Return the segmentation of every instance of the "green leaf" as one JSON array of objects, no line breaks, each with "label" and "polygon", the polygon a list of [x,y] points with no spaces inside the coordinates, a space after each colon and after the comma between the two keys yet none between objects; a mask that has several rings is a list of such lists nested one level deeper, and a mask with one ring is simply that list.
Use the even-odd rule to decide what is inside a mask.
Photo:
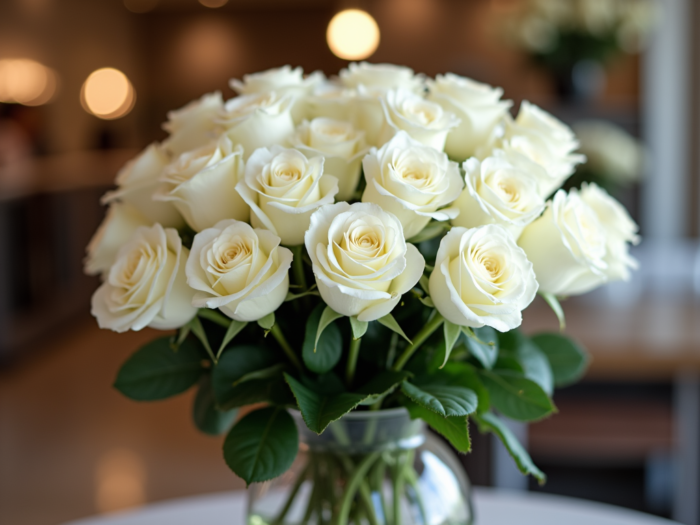
[{"label": "green leaf", "polygon": [[206,319],[217,324],[222,327],[226,328],[229,326],[231,319],[225,316],[217,310],[210,309],[206,308],[202,308],[198,310],[197,315],[202,318]]},{"label": "green leaf", "polygon": [[327,372],[334,368],[340,359],[342,354],[342,336],[338,327],[334,324],[330,324],[322,333],[320,339],[316,342],[316,336],[318,332],[318,326],[324,310],[324,304],[319,304],[311,313],[306,323],[305,332],[305,336],[302,347],[302,356],[304,363],[308,369],[315,373],[322,374]]},{"label": "green leaf", "polygon": [[212,369],[212,385],[217,403],[221,409],[237,407],[259,402],[271,401],[271,390],[276,382],[283,382],[280,374],[276,377],[269,375],[262,377],[253,377],[254,373],[269,372],[271,368],[279,365],[279,354],[266,347],[247,345],[242,345],[231,348],[224,353],[217,366]]},{"label": "green leaf", "polygon": [[480,362],[483,367],[487,369],[491,369],[495,363],[498,356],[498,335],[495,329],[486,326],[472,330],[468,329],[462,329],[467,337],[466,344],[471,355]]},{"label": "green leaf", "polygon": [[170,346],[171,337],[164,337],[149,342],[132,355],[122,366],[113,385],[124,395],[134,400],[145,401],[160,400],[184,392],[196,383],[204,370],[202,363],[202,357],[196,343],[189,339],[185,339],[176,352]]},{"label": "green leaf", "polygon": [[546,393],[551,396],[553,392],[554,382],[552,370],[545,354],[527,337],[518,330],[512,330],[506,335],[502,334],[501,353],[499,365],[502,367],[514,368],[510,365],[506,364],[505,359],[510,358],[514,358],[520,365],[525,376],[539,384]]},{"label": "green leaf", "polygon": [[565,317],[563,309],[559,301],[555,295],[550,293],[542,292],[537,292],[546,302],[551,308],[554,312],[557,317],[560,326],[560,330],[563,331],[566,325],[565,321]]},{"label": "green leaf", "polygon": [[191,331],[197,337],[204,347],[212,361],[216,365],[217,359],[214,354],[208,341],[208,338],[199,318],[200,317],[194,317],[190,322]]},{"label": "green leaf", "polygon": [[332,395],[318,393],[286,373],[285,378],[291,389],[296,399],[303,418],[309,428],[320,435],[330,423],[338,419],[355,408],[361,402],[368,397],[368,395],[344,392]]},{"label": "green leaf", "polygon": [[529,474],[536,478],[542,486],[546,481],[546,475],[535,465],[530,456],[504,422],[491,413],[486,413],[475,417],[481,433],[492,432],[496,434],[502,442],[515,462],[519,469],[524,474]]},{"label": "green leaf", "polygon": [[361,404],[366,405],[371,405],[382,399],[387,395],[394,391],[395,388],[405,380],[413,375],[409,372],[405,371],[390,371],[382,372],[375,376],[367,383],[356,390],[357,393],[369,395]]},{"label": "green leaf", "polygon": [[217,407],[209,375],[206,374],[201,377],[198,390],[193,405],[193,419],[198,429],[203,432],[210,435],[219,435],[227,431],[237,416],[237,410],[231,410],[225,411],[221,410]]},{"label": "green leaf", "polygon": [[275,316],[274,312],[273,312],[258,320],[257,324],[267,332],[271,330],[275,323]]},{"label": "green leaf", "polygon": [[454,385],[432,384],[423,384],[419,387],[405,380],[401,386],[403,393],[414,401],[424,407],[442,416],[465,416],[474,412],[477,410],[478,400],[476,393],[469,389],[464,387]]},{"label": "green leaf", "polygon": [[547,416],[556,410],[554,405],[548,395],[537,383],[514,372],[506,371],[495,371],[481,370],[480,376],[483,383],[489,392],[491,402],[494,407],[505,416],[516,420],[527,421],[537,420]]},{"label": "green leaf", "polygon": [[318,346],[319,340],[324,330],[334,321],[342,316],[342,314],[337,313],[328,306],[326,306],[321,315],[319,320],[314,343],[314,353]]},{"label": "green leaf", "polygon": [[415,419],[419,418],[425,421],[429,426],[442,435],[460,452],[465,453],[469,452],[471,448],[471,442],[469,436],[467,421],[469,416],[454,416],[444,417],[414,402],[408,398],[403,398],[402,403],[408,410],[411,418]]},{"label": "green leaf", "polygon": [[387,314],[387,315],[376,320],[381,324],[386,327],[398,334],[411,344],[412,342],[405,334],[398,323],[395,319],[392,314]]},{"label": "green leaf", "polygon": [[231,320],[225,335],[216,355],[217,359],[218,360],[226,346],[235,338],[235,336],[247,326],[247,322],[242,322],[234,320]]},{"label": "green leaf", "polygon": [[441,235],[450,229],[450,225],[446,222],[431,221],[423,230],[407,241],[413,244],[417,244],[432,239]]},{"label": "green leaf", "polygon": [[478,400],[477,412],[482,413],[490,410],[490,397],[488,391],[485,387],[480,379],[476,368],[468,363],[451,362],[447,364],[441,373],[447,374],[453,378],[450,381],[451,384],[458,384],[470,389],[476,393]]},{"label": "green leaf", "polygon": [[263,482],[274,478],[285,472],[292,464],[296,456],[298,447],[298,432],[293,419],[285,410],[278,407],[267,407],[249,413],[234,425],[225,440],[223,448],[225,461],[231,469],[249,485],[254,482]]},{"label": "green leaf", "polygon": [[589,359],[585,350],[571,339],[559,334],[551,334],[546,333],[533,336],[531,340],[545,355],[551,367],[554,378],[554,382],[556,386],[564,386],[576,382],[584,374],[587,367]]},{"label": "green leaf", "polygon": [[353,335],[353,339],[356,340],[364,336],[367,330],[369,323],[364,321],[359,321],[356,316],[349,317]]}]

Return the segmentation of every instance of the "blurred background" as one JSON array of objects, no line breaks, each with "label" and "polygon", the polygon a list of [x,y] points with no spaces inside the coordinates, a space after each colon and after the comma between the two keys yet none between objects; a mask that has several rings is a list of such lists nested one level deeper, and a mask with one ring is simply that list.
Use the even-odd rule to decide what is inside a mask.
[{"label": "blurred background", "polygon": [[[161,127],[167,112],[216,89],[231,97],[228,79],[286,64],[333,75],[349,63],[342,57],[401,64],[428,75],[451,72],[502,87],[516,109],[525,98],[545,108],[576,129],[589,160],[568,182],[596,181],[624,203],[641,228],[643,242],[633,252],[642,265],[631,282],[606,287],[586,296],[565,301],[567,332],[587,346],[594,358],[584,381],[554,395],[561,413],[541,423],[513,426],[550,481],[541,488],[519,475],[502,447],[473,431],[474,452],[462,459],[474,484],[562,494],[615,504],[673,518],[687,525],[700,525],[700,212],[700,32],[700,3],[688,0],[35,0],[0,1],[0,524],[46,525],[169,498],[244,487],[221,460],[221,439],[199,435],[190,421],[191,395],[148,405],[128,401],[110,387],[120,362],[154,334],[148,330],[120,335],[100,331],[89,315],[89,298],[99,281],[81,274],[85,247],[106,211],[98,203],[123,163],[152,141],[166,137]],[[556,318],[539,299],[526,312],[524,330],[558,329]],[[328,29],[332,18],[346,9],[362,9],[369,17],[336,19],[334,32]]]}]

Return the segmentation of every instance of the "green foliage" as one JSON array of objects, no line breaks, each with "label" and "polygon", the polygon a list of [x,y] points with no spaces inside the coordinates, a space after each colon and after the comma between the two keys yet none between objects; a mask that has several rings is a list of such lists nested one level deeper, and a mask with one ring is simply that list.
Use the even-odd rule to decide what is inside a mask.
[{"label": "green foliage", "polygon": [[334,321],[342,316],[342,314],[337,313],[328,306],[326,306],[321,315],[319,320],[317,324],[317,331],[315,336],[314,347],[315,352],[322,334],[327,327]]},{"label": "green foliage", "polygon": [[209,374],[203,374],[199,383],[199,387],[193,403],[193,419],[198,429],[204,433],[211,435],[218,435],[227,431],[235,419],[238,411],[234,409],[226,411],[219,409],[216,403]]},{"label": "green foliage", "polygon": [[426,422],[429,426],[442,435],[460,452],[465,453],[469,452],[471,448],[471,443],[468,430],[468,416],[452,416],[444,417],[414,402],[408,398],[404,398],[401,403],[407,408],[412,419],[420,418]]},{"label": "green foliage", "polygon": [[477,410],[478,400],[476,393],[469,389],[461,386],[453,385],[447,385],[436,383],[427,383],[423,384],[419,387],[406,381],[402,383],[402,392],[423,407],[428,409],[442,416],[465,416],[474,412]]},{"label": "green foliage", "polygon": [[317,338],[323,313],[325,313],[324,304],[319,304],[312,312],[306,323],[305,331],[305,335],[302,348],[302,356],[304,363],[308,369],[315,373],[322,374],[327,372],[334,368],[340,359],[342,352],[342,337],[339,328],[333,323],[327,324],[321,332],[320,337]]},{"label": "green foliage", "polygon": [[555,411],[555,407],[548,395],[537,383],[515,372],[503,370],[481,370],[480,377],[489,394],[492,405],[504,415],[513,419],[524,421],[533,421],[546,417]]},{"label": "green foliage", "polygon": [[500,367],[521,372],[527,378],[537,383],[550,397],[554,387],[553,373],[546,355],[527,337],[516,329],[501,336],[501,347],[497,368]]},{"label": "green foliage", "polygon": [[532,337],[532,341],[541,351],[546,357],[551,367],[552,372],[555,385],[559,387],[568,385],[579,380],[584,373],[587,367],[589,359],[584,349],[571,339],[559,334],[542,333]]},{"label": "green foliage", "polygon": [[266,331],[270,331],[275,324],[275,316],[274,312],[265,316],[257,321],[257,324]]},{"label": "green foliage", "polygon": [[380,324],[388,328],[399,335],[404,339],[410,344],[412,344],[411,340],[408,338],[392,314],[388,314],[382,317],[377,320]]},{"label": "green foliage", "polygon": [[223,339],[221,344],[218,350],[216,356],[218,360],[222,353],[228,344],[247,326],[247,322],[242,322],[234,320],[231,320]]},{"label": "green foliage", "polygon": [[364,336],[367,330],[369,323],[364,321],[360,321],[354,316],[349,318],[353,335],[353,339],[356,340]]},{"label": "green foliage", "polygon": [[547,303],[553,311],[557,317],[560,326],[560,330],[564,330],[566,325],[564,312],[562,307],[558,299],[554,294],[543,292],[539,292],[539,294]]},{"label": "green foliage", "polygon": [[181,393],[188,389],[196,383],[203,372],[203,357],[197,343],[190,339],[184,339],[177,349],[173,349],[170,337],[163,337],[149,342],[132,355],[122,366],[113,385],[123,394],[132,399],[140,401],[148,401],[164,399]]},{"label": "green foliage", "polygon": [[251,412],[235,424],[227,436],[223,446],[224,458],[229,467],[249,485],[249,483],[266,481],[279,476],[289,468],[296,457],[298,446],[298,432],[293,419],[284,409],[277,407],[268,407]]},{"label": "green foliage", "polygon": [[474,416],[481,433],[492,432],[497,435],[504,445],[520,470],[524,474],[530,474],[538,480],[542,485],[546,480],[546,475],[535,465],[530,456],[504,422],[491,413],[486,413],[479,416]]},{"label": "green foliage", "polygon": [[498,333],[493,328],[485,326],[474,330],[468,329],[462,329],[466,337],[466,345],[471,355],[486,369],[491,369],[496,361],[499,350],[499,342]]},{"label": "green foliage", "polygon": [[491,405],[490,398],[488,391],[480,379],[477,369],[473,366],[467,363],[459,363],[455,362],[446,364],[443,370],[443,374],[449,375],[451,383],[460,385],[471,390],[476,394],[478,402],[477,409],[478,414],[488,411]]}]

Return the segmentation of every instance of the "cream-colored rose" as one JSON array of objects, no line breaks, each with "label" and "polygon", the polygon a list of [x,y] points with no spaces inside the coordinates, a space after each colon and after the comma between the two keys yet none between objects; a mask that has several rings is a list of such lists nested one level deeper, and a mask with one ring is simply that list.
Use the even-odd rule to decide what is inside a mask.
[{"label": "cream-colored rose", "polygon": [[196,314],[197,309],[191,304],[194,292],[186,283],[185,266],[189,251],[183,246],[176,230],[156,224],[151,227],[139,227],[127,243],[122,246],[105,282],[97,289],[92,298],[92,315],[97,318],[99,326],[118,332],[141,329],[147,326],[163,330],[178,328],[189,322]]},{"label": "cream-colored rose", "polygon": [[435,80],[428,80],[429,100],[438,104],[446,111],[453,113],[460,119],[460,124],[448,133],[444,150],[451,158],[460,162],[476,154],[477,149],[488,141],[498,124],[505,116],[513,102],[500,100],[504,90],[470,79],[449,73],[445,75],[437,75]]},{"label": "cream-colored rose", "polygon": [[600,187],[593,183],[589,184],[584,183],[580,192],[581,199],[593,209],[607,233],[606,258],[607,268],[606,273],[609,281],[624,280],[629,280],[631,270],[638,268],[638,262],[629,254],[628,243],[636,245],[641,240],[637,233],[638,227],[621,204]]},{"label": "cream-colored rose", "polygon": [[350,63],[348,68],[341,70],[339,74],[340,83],[349,88],[357,89],[361,86],[371,93],[379,95],[391,90],[400,88],[417,93],[423,91],[424,81],[423,76],[415,75],[413,70],[407,67],[390,64],[372,64],[366,62]]},{"label": "cream-colored rose", "polygon": [[347,121],[354,121],[355,107],[354,99],[357,97],[357,91],[351,88],[347,88],[336,82],[326,81],[315,86],[311,94],[306,97],[305,102],[306,119],[311,120],[321,117]]},{"label": "cream-colored rose", "polygon": [[316,86],[325,80],[324,74],[318,70],[304,78],[303,69],[299,67],[293,69],[288,65],[278,68],[270,69],[265,71],[244,76],[242,82],[236,79],[230,81],[230,87],[239,94],[244,95],[274,91],[281,96],[290,95],[294,97],[292,112],[294,122],[301,122],[306,115],[305,98],[311,94]]},{"label": "cream-colored rose", "polygon": [[424,259],[415,246],[405,242],[400,222],[396,217],[372,203],[356,203],[352,205],[344,202],[322,207],[312,215],[310,226],[305,236],[306,249],[311,259],[318,289],[325,303],[338,313],[348,316],[355,316],[362,321],[373,321],[390,313],[399,302],[402,295],[412,289],[421,277],[425,264]]},{"label": "cream-colored rose", "polygon": [[456,207],[445,208],[459,196],[464,185],[457,164],[449,160],[446,154],[414,140],[404,131],[400,131],[379,150],[373,149],[363,160],[364,174],[366,181],[366,187],[362,197],[362,202],[371,202],[379,205],[382,209],[395,215],[402,224],[404,236],[408,239],[416,235],[433,219],[443,221],[455,218],[459,212]]},{"label": "cream-colored rose", "polygon": [[532,265],[525,254],[504,227],[497,225],[487,225],[469,229],[455,226],[441,241],[434,268],[429,279],[430,296],[439,313],[449,321],[457,325],[473,327],[490,326],[502,332],[518,327],[522,321],[522,311],[534,300],[538,285]]},{"label": "cream-colored rose", "polygon": [[434,148],[439,151],[443,151],[448,133],[457,127],[461,121],[452,112],[444,110],[439,104],[430,101],[419,95],[406,90],[399,89],[387,92],[381,100],[385,120],[384,125],[380,138],[380,142],[385,143],[396,133],[402,130],[406,132],[414,139],[421,143]]},{"label": "cream-colored rose", "polygon": [[[531,172],[515,166],[502,157],[489,157],[482,161],[472,157],[462,165],[465,172],[465,188],[454,204],[459,210],[459,215],[451,221],[453,225],[468,228],[489,224],[501,224],[517,239],[525,226],[537,218],[542,212],[545,206],[544,198],[539,193],[537,179]],[[542,171],[541,167],[534,165],[533,169]]]},{"label": "cream-colored rose", "polygon": [[216,122],[233,143],[242,145],[244,149],[244,159],[248,158],[256,149],[282,143],[295,130],[291,112],[294,99],[292,95],[280,96],[275,91],[238,96],[226,102],[223,109],[218,115]]},{"label": "cream-colored rose", "polygon": [[358,131],[349,122],[320,117],[309,122],[305,121],[298,127],[289,139],[290,145],[300,151],[308,158],[319,156],[324,157],[324,173],[334,176],[338,179],[339,190],[336,200],[350,200],[356,190],[360,177],[362,165],[362,159],[368,149],[364,140],[364,132]]},{"label": "cream-colored rose", "polygon": [[139,226],[148,226],[152,224],[137,210],[128,204],[114,201],[109,207],[105,218],[93,236],[87,248],[87,255],[84,270],[86,274],[95,275],[107,272],[115,262],[119,249],[127,242]]},{"label": "cream-colored rose", "polygon": [[127,203],[135,208],[151,223],[158,223],[165,227],[178,228],[185,224],[183,219],[177,210],[171,203],[154,201],[153,196],[159,189],[162,184],[159,180],[161,172],[169,162],[169,157],[159,145],[154,143],[149,146],[134,159],[128,162],[116,176],[117,190],[106,193],[102,199],[103,204],[111,203],[117,201]]},{"label": "cream-colored rose", "polygon": [[296,149],[286,149],[280,146],[274,146],[270,149],[262,148],[255,151],[246,164],[244,180],[237,185],[236,189],[251,209],[250,219],[253,226],[257,228],[266,228],[280,237],[283,244],[289,246],[301,245],[304,241],[304,232],[308,229],[311,215],[319,207],[333,202],[338,190],[337,178],[323,173],[324,158],[319,156],[309,159]]},{"label": "cream-colored rose", "polygon": [[230,139],[225,134],[219,141],[190,152],[186,152],[163,170],[161,180],[164,184],[154,199],[173,203],[193,230],[198,231],[211,227],[223,219],[248,220],[250,209],[235,189],[244,172],[243,149],[240,145],[234,147]]},{"label": "cream-colored rose", "polygon": [[580,152],[586,156],[585,169],[592,171],[615,182],[625,183],[638,180],[642,174],[646,153],[640,142],[623,129],[609,122],[601,120],[588,120],[575,123],[573,129],[580,142]]},{"label": "cream-colored rose", "polygon": [[541,291],[560,296],[581,294],[589,291],[607,281],[607,233],[596,213],[587,203],[583,201],[577,191],[573,190],[568,194],[560,189],[549,203],[543,215],[525,228],[518,241],[533,265]]},{"label": "cream-colored rose", "polygon": [[221,222],[195,235],[186,270],[188,285],[197,291],[192,304],[199,307],[218,308],[230,318],[243,322],[256,321],[275,311],[283,303],[289,288],[288,272],[293,258],[291,251],[280,246],[280,239],[270,231],[253,228],[246,223],[229,219]]},{"label": "cream-colored rose", "polygon": [[205,95],[199,99],[192,102],[180,109],[168,112],[168,120],[162,128],[171,134],[163,143],[163,147],[172,154],[176,156],[205,145],[216,137],[215,126],[215,119],[223,108],[223,100],[219,91]]},{"label": "cream-colored rose", "polygon": [[579,143],[571,129],[553,116],[527,101],[523,101],[516,120],[507,119],[504,136],[496,142],[496,148],[503,150],[503,154],[512,162],[518,164],[524,161],[531,161],[543,167],[546,179],[538,181],[542,196],[546,197],[561,186],[574,171],[576,165],[584,161],[586,157],[573,152],[578,148]]}]

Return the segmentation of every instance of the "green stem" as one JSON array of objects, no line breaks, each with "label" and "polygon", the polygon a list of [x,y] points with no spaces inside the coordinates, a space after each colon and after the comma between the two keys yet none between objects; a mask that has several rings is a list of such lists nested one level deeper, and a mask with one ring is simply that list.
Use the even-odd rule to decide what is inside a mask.
[{"label": "green stem", "polygon": [[[381,452],[375,452],[365,456],[357,466],[349,477],[342,497],[337,521],[335,525],[347,525],[348,518],[352,501],[369,469],[370,469],[379,456]],[[376,518],[373,512],[371,514],[375,522],[371,525],[376,525]]]},{"label": "green stem", "polygon": [[348,387],[351,387],[352,383],[354,379],[361,342],[361,338],[351,340],[347,364],[346,373],[346,382]]},{"label": "green stem", "polygon": [[392,370],[400,371],[412,356],[431,334],[441,326],[444,321],[444,319],[436,310],[434,316],[430,319],[412,339],[413,343],[405,349],[394,365]]},{"label": "green stem", "polygon": [[[362,480],[359,486],[358,490],[360,497],[360,501],[365,508],[370,525],[379,525],[374,508],[371,496],[371,490],[368,481]],[[351,459],[345,455],[341,455],[339,458],[348,475],[351,476],[355,468],[355,467]]]},{"label": "green stem", "polygon": [[285,338],[278,324],[274,324],[270,331],[294,366],[301,372],[304,371],[298,358]]},{"label": "green stem", "polygon": [[381,458],[374,467],[371,476],[371,483],[374,491],[378,493],[384,517],[384,523],[388,525],[392,522],[389,508],[386,502],[383,488],[386,469],[386,462]]},{"label": "green stem", "polygon": [[404,483],[403,472],[404,468],[405,456],[402,455],[397,458],[397,463],[392,469],[392,474],[393,512],[394,525],[401,525],[401,495],[403,491]]},{"label": "green stem", "polygon": [[305,480],[307,475],[310,468],[310,464],[307,464],[298,476],[290,492],[286,502],[283,508],[277,517],[271,522],[275,525],[278,525],[282,523],[286,515],[290,509],[299,490],[301,486]]},{"label": "green stem", "polygon": [[410,460],[404,471],[406,479],[413,490],[416,503],[419,509],[419,512],[422,519],[423,525],[428,525],[427,515],[418,484],[418,476],[412,464],[414,462]]},{"label": "green stem", "polygon": [[321,485],[318,481],[317,463],[313,462],[312,465],[312,488],[311,493],[308,500],[306,510],[303,519],[301,523],[304,524],[308,523],[315,509],[315,505],[318,498]]},{"label": "green stem", "polygon": [[301,286],[301,291],[307,291],[307,286],[303,263],[303,250],[305,246],[301,245],[290,247],[293,254],[292,269],[295,281],[296,284]]}]

